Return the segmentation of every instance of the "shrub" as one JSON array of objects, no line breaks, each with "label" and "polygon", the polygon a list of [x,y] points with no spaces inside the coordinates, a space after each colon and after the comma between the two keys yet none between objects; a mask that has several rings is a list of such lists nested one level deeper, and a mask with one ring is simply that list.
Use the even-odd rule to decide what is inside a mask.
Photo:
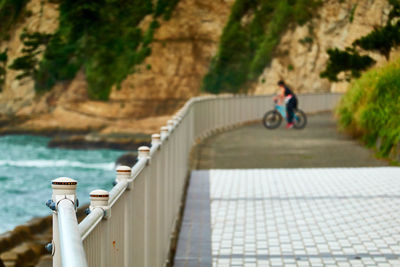
[{"label": "shrub", "polygon": [[400,121],[400,63],[397,61],[391,63],[384,67],[379,69],[373,69],[363,74],[360,79],[353,81],[348,91],[342,99],[340,104],[337,109],[337,113],[339,116],[339,123],[341,127],[356,135],[361,136],[365,143],[370,146],[374,145],[379,136],[382,140],[382,144],[380,148],[380,154],[387,157],[394,145],[400,142],[400,126],[398,122]]}]

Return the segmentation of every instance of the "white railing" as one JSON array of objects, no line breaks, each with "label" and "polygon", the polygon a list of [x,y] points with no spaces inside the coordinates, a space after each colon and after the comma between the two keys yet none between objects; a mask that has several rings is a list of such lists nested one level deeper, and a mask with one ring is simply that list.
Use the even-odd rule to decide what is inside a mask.
[{"label": "white railing", "polygon": [[[185,183],[188,176],[188,165],[189,155],[192,145],[201,139],[213,133],[218,129],[223,129],[249,121],[260,120],[266,111],[273,108],[272,96],[232,96],[208,96],[191,98],[175,115],[166,127],[162,127],[160,135],[152,135],[152,148],[140,147],[138,161],[132,168],[122,166],[117,169],[117,185],[109,192],[98,190],[91,192],[90,214],[78,225],[67,228],[56,218],[65,216],[72,217],[70,212],[64,214],[60,208],[61,199],[66,199],[75,206],[76,195],[68,185],[72,180],[53,181],[53,197],[49,206],[54,210],[53,229],[53,266],[77,266],[150,266],[167,266],[170,251],[172,236],[175,231],[183,196]],[[300,108],[307,112],[315,112],[333,109],[340,98],[341,94],[309,94],[299,96]],[[63,258],[70,257],[71,253],[75,253],[73,264]],[[71,224],[76,224],[76,218],[68,220]],[[64,182],[62,189],[54,187],[57,182],[59,187]],[[84,253],[78,251],[83,243]],[[64,242],[65,235],[72,236]]]}]

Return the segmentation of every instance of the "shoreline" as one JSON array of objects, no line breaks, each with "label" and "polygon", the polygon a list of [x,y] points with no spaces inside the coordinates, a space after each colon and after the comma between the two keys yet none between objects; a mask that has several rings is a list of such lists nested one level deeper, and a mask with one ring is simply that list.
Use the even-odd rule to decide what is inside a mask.
[{"label": "shoreline", "polygon": [[[52,214],[42,217],[36,217],[22,224],[18,225],[12,230],[0,233],[0,266],[4,265],[7,266],[16,266],[35,265],[41,262],[42,260],[48,262],[48,258],[52,255],[45,249],[45,245],[52,240]],[[79,222],[85,218],[85,209],[89,207],[89,204],[85,204],[77,209],[77,217]]]},{"label": "shoreline", "polygon": [[45,137],[51,138],[46,147],[53,148],[76,149],[108,149],[130,151],[134,150],[135,151],[141,146],[148,146],[151,141],[151,136],[143,133],[120,133],[102,134],[97,131],[81,130],[36,130],[17,129],[19,130],[4,129],[0,129],[0,136],[17,135],[25,135]]}]

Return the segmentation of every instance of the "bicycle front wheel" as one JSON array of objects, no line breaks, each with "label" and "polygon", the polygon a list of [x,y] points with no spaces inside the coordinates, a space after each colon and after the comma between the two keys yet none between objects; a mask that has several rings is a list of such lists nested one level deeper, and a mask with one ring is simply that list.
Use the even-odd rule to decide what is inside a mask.
[{"label": "bicycle front wheel", "polygon": [[266,112],[263,118],[263,125],[268,129],[275,129],[280,126],[280,125],[282,121],[282,116],[276,110],[272,110],[267,112]]},{"label": "bicycle front wheel", "polygon": [[306,126],[307,122],[307,117],[305,113],[301,110],[299,110],[299,109],[295,111],[294,116],[294,121],[293,119],[294,124],[294,128],[298,129],[302,129]]}]

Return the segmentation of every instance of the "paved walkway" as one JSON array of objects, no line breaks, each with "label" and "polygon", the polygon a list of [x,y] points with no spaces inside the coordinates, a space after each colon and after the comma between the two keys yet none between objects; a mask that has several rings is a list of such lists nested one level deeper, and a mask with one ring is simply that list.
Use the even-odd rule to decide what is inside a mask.
[{"label": "paved walkway", "polygon": [[335,122],[329,113],[310,116],[307,128],[303,130],[267,130],[259,124],[243,127],[210,137],[196,148],[194,164],[197,170],[192,172],[175,261],[175,267],[188,266],[367,266],[400,266],[400,168],[387,167],[387,162],[376,159],[371,151],[349,138],[337,132]]},{"label": "paved walkway", "polygon": [[195,169],[223,169],[254,168],[298,168],[321,167],[350,167],[373,166],[387,166],[387,162],[375,158],[374,153],[349,137],[337,132],[336,125],[331,113],[324,113],[311,116],[308,119],[309,123],[304,130],[286,130],[283,126],[275,130],[267,130],[260,123],[240,128],[210,137],[195,148]]},{"label": "paved walkway", "polygon": [[400,266],[400,168],[387,167],[385,168],[335,168],[313,169],[270,169],[193,171],[182,229],[174,266],[338,266]]}]

